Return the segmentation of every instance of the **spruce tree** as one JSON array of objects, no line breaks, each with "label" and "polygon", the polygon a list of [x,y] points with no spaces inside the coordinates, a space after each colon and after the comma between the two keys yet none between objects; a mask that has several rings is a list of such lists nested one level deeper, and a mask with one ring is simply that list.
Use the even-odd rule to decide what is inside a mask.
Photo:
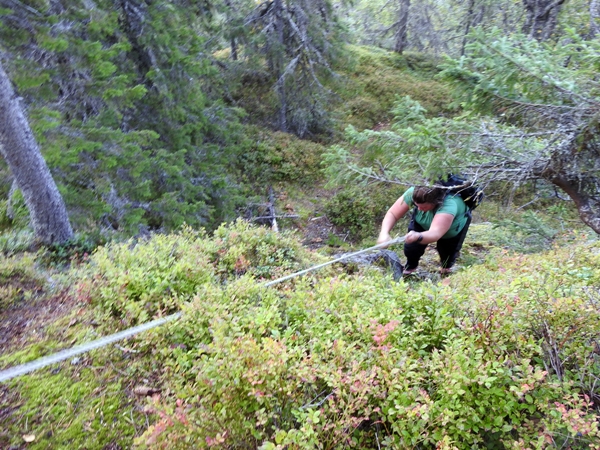
[{"label": "spruce tree", "polygon": [[275,0],[258,4],[246,18],[247,29],[245,38],[247,43],[244,47],[244,57],[250,61],[258,59],[259,64],[266,64],[270,86],[276,94],[275,113],[273,117],[273,126],[278,130],[293,133],[301,137],[330,132],[329,104],[334,97],[333,93],[325,87],[323,80],[337,76],[331,67],[343,50],[340,33],[341,29],[333,9],[332,2],[328,0]]},{"label": "spruce tree", "polygon": [[63,243],[74,237],[63,200],[43,158],[12,85],[0,63],[0,152],[6,160],[17,184],[21,190],[30,213],[31,222],[36,238],[44,244],[52,244]]},{"label": "spruce tree", "polygon": [[0,34],[2,49],[15,62],[8,68],[28,110],[32,129],[58,185],[64,187],[64,196],[73,221],[80,225],[92,222],[109,229],[133,232],[139,228],[168,229],[186,222],[193,225],[213,226],[232,214],[236,185],[228,179],[226,167],[239,142],[238,112],[222,103],[222,80],[210,52],[207,27],[211,12],[204,4],[183,2],[149,2],[141,0],[82,2],[64,0],[41,5],[38,10],[16,2],[7,3],[1,21]]}]

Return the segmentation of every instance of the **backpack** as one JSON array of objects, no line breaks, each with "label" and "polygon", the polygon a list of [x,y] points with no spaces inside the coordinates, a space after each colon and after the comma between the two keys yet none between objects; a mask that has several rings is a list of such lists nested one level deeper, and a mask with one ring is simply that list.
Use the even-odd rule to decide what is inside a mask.
[{"label": "backpack", "polygon": [[485,195],[482,189],[478,186],[458,175],[452,174],[448,174],[447,179],[445,180],[441,178],[435,183],[437,186],[450,187],[455,187],[448,190],[448,194],[460,195],[467,207],[470,211],[474,210],[484,199]]}]

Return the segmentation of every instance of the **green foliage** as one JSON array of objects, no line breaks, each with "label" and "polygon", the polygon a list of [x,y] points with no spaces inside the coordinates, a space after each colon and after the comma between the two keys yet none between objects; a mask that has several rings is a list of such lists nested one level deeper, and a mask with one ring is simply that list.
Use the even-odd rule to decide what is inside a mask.
[{"label": "green foliage", "polygon": [[253,185],[259,184],[263,185],[278,182],[292,183],[302,186],[306,186],[319,180],[322,176],[320,169],[321,156],[324,148],[321,144],[301,140],[290,134],[278,132],[265,132],[253,127],[247,127],[246,137],[253,142],[236,162],[243,180]]},{"label": "green foliage", "polygon": [[[500,250],[490,252],[484,262],[446,278],[441,284],[393,282],[390,276],[358,267],[353,277],[335,267],[268,287],[256,281],[258,277],[275,278],[320,262],[293,238],[240,222],[218,228],[213,237],[187,228],[174,235],[154,235],[145,241],[106,245],[69,275],[80,282],[74,292],[80,305],[92,304],[109,326],[107,310],[118,318],[119,327],[181,308],[182,318],[129,342],[116,359],[103,352],[93,354],[93,366],[68,364],[31,388],[21,388],[19,414],[12,417],[11,431],[26,421],[38,447],[93,446],[82,427],[93,430],[95,442],[125,447],[152,448],[227,447],[276,449],[343,448],[501,448],[594,447],[600,443],[595,402],[600,365],[596,343],[599,319],[600,249],[597,240],[574,234],[555,237],[556,247],[543,253],[523,255]],[[125,396],[142,377],[161,387],[154,396],[138,402]],[[11,361],[28,360],[55,347],[54,342],[15,352]],[[27,263],[5,259],[5,273],[19,266],[33,270]]]},{"label": "green foliage", "polygon": [[99,245],[103,245],[107,242],[103,236],[87,234],[87,235],[80,234],[68,241],[58,244],[52,244],[41,249],[38,261],[48,266],[64,266],[73,263],[77,263],[87,259]]},{"label": "green foliage", "polygon": [[330,1],[310,0],[288,3],[261,4],[257,5],[246,1],[236,0],[210,6],[218,11],[211,19],[209,34],[227,90],[226,98],[250,113],[248,118],[252,124],[291,133],[302,138],[318,139],[330,135],[334,124],[331,117],[331,102],[336,100],[335,90],[339,78],[332,70],[332,65],[344,59],[345,48],[336,11]]},{"label": "green foliage", "polygon": [[341,247],[344,243],[344,239],[343,241],[340,237],[333,233],[329,233],[329,234],[326,240],[326,245],[329,247],[334,247],[332,248]]},{"label": "green foliage", "polygon": [[[266,8],[256,8],[244,21],[252,20],[253,26],[247,28],[248,43],[242,49],[249,60],[258,60],[261,71],[267,72],[269,83],[276,94],[276,102],[272,122],[277,129],[303,137],[326,134],[331,131],[330,109],[329,104],[336,96],[329,88],[336,83],[337,76],[332,69],[332,65],[340,60],[345,49],[343,45],[339,45],[342,40],[342,31],[332,3],[328,1],[305,0],[301,2],[291,3],[281,2],[275,3]],[[283,18],[297,16],[294,20]],[[278,29],[277,33],[271,33],[272,29]]]},{"label": "green foliage", "polygon": [[194,232],[190,229],[184,229],[181,233],[173,235],[157,235],[147,241],[138,242],[112,243],[97,249],[90,257],[92,272],[77,285],[77,293],[81,299],[100,305],[105,313],[121,317],[129,324],[146,321],[158,313],[169,313],[177,309],[176,299],[189,297],[200,284],[208,282],[212,275],[212,269],[206,260],[200,238],[203,234]]},{"label": "green foliage", "polygon": [[[474,142],[481,150],[483,163],[492,166],[498,163],[504,165],[499,173],[487,173],[488,178],[509,179],[521,184],[524,180],[510,173],[530,167],[526,180],[542,179],[554,184],[575,200],[582,220],[598,233],[596,223],[600,201],[598,181],[600,174],[595,168],[599,147],[595,138],[598,123],[594,106],[598,101],[598,89],[594,82],[590,82],[590,74],[597,72],[598,41],[584,39],[572,30],[568,31],[569,42],[553,45],[517,36],[507,36],[496,30],[487,33],[477,30],[472,33],[473,41],[468,47],[464,58],[446,63],[442,75],[455,83],[459,102],[473,113],[495,114],[499,123],[513,125],[513,130],[491,127],[494,133],[480,132],[478,141]],[[515,136],[525,139],[520,148],[516,145]],[[549,165],[553,166],[550,171],[543,170]]]},{"label": "green foliage", "polygon": [[553,240],[559,231],[553,227],[556,223],[547,223],[537,214],[531,211],[527,211],[521,216],[520,220],[502,219],[496,222],[495,226],[505,228],[508,232],[504,241],[497,241],[498,245],[510,246],[509,248],[532,251],[539,251],[550,247]]},{"label": "green foliage", "polygon": [[[136,19],[100,1],[92,16],[83,6],[73,4],[51,18],[34,15],[27,29],[15,29],[20,12],[5,18],[0,33],[6,50],[23,57],[12,59],[6,68],[17,86],[27,108],[30,125],[66,201],[72,223],[78,231],[99,228],[130,236],[145,230],[169,231],[185,224],[213,229],[223,221],[232,219],[244,196],[255,192],[255,183],[290,181],[304,186],[318,181],[317,162],[323,148],[317,143],[297,140],[278,132],[273,136],[252,130],[249,137],[239,123],[241,118],[272,127],[273,108],[280,100],[272,88],[276,80],[266,72],[264,55],[243,62],[215,64],[209,52],[223,47],[217,38],[206,41],[197,30],[209,28],[226,33],[206,11],[190,13],[190,5],[151,5],[140,12],[144,33],[135,35]],[[417,79],[432,68],[434,60],[414,54],[403,57],[389,53],[353,48],[358,64],[349,63],[355,55],[341,59],[337,69],[353,78],[340,93],[340,99],[354,109],[353,118],[370,117],[372,123],[379,123],[382,111],[386,117],[395,94],[405,92],[416,96],[436,115],[445,108],[447,89],[431,79]],[[340,88],[337,77],[317,75],[324,88],[316,91],[312,77],[306,76],[303,69],[286,79],[289,124],[296,130],[303,130],[314,138],[330,139],[331,124],[326,116],[336,103],[324,92]],[[40,65],[26,46],[40,38],[36,50],[45,63]],[[57,36],[52,27],[55,20],[73,24]],[[253,110],[251,115],[225,104],[222,99],[233,105],[270,111],[263,113]],[[329,57],[340,53],[343,46],[326,46]],[[249,55],[255,47],[249,45],[239,47]],[[351,103],[366,100],[362,108],[353,108]],[[238,5],[239,12],[249,10],[249,5]],[[338,28],[332,23],[328,40]],[[397,77],[409,70],[412,77]],[[316,22],[307,24],[313,34]],[[314,37],[320,44],[326,44],[322,37]],[[338,115],[351,111],[343,106]],[[308,12],[315,13],[312,3]]]},{"label": "green foliage", "polygon": [[10,199],[0,201],[0,230],[4,230],[12,228],[22,229],[28,226],[29,222],[29,213],[26,207],[21,191],[17,190],[12,194]]},{"label": "green foliage", "polygon": [[305,264],[309,264],[318,258],[300,245],[293,233],[276,233],[266,228],[253,226],[239,219],[234,224],[221,226],[214,233],[214,241],[217,247],[212,253],[212,261],[218,275],[225,279],[246,274],[259,278],[269,279],[277,278],[304,268]]},{"label": "green foliage", "polygon": [[[402,25],[406,30],[404,55],[409,56],[413,50],[425,52],[431,55],[447,55],[458,56],[466,39],[464,35],[475,23],[482,27],[489,28],[496,26],[503,28],[504,33],[509,34],[522,27],[527,19],[522,3],[509,0],[479,0],[472,2],[430,1],[411,3],[407,11],[406,23],[402,24],[402,6],[410,3],[396,2],[388,2],[380,0],[359,0],[351,3],[340,3],[339,7],[342,11],[341,18],[352,32],[353,41],[363,45],[371,45],[390,50],[395,49]],[[574,1],[567,4],[579,3],[580,15],[583,8],[582,2]],[[562,23],[565,15],[561,13],[558,28]],[[563,10],[569,6],[562,4]]]},{"label": "green foliage", "polygon": [[328,217],[333,224],[348,231],[352,240],[358,241],[376,236],[377,230],[387,210],[397,199],[402,193],[402,188],[376,187],[366,187],[358,185],[340,191],[327,202],[324,209]]},{"label": "green foliage", "polygon": [[[111,229],[131,235],[142,229],[175,229],[186,223],[196,226],[213,227],[232,216],[237,203],[238,185],[229,178],[228,160],[245,151],[241,143],[238,110],[224,106],[220,100],[222,89],[217,71],[204,54],[203,19],[184,4],[143,6],[138,15],[129,14],[101,1],[91,13],[84,5],[71,3],[55,15],[35,14],[25,19],[20,17],[24,10],[18,9],[3,17],[0,33],[5,51],[15,55],[6,68],[25,102],[31,127],[66,201],[72,222],[78,229],[87,228],[93,222],[97,228]],[[54,25],[59,22],[70,24],[57,35]],[[24,20],[29,24],[25,29],[17,26]],[[38,5],[44,11],[48,5]]]},{"label": "green foliage", "polygon": [[[14,429],[19,431],[12,435],[12,446],[19,446],[23,445],[23,435],[33,435],[34,441],[25,445],[30,449],[63,448],[100,448],[110,446],[120,440],[133,439],[134,430],[129,421],[122,420],[124,416],[130,421],[142,414],[133,408],[123,391],[123,385],[118,379],[100,376],[96,372],[76,367],[72,369],[66,367],[57,372],[26,376],[24,380],[28,386],[19,409],[20,413],[19,422]],[[36,419],[41,410],[46,420],[42,423],[37,423]],[[0,438],[0,442],[10,449],[11,445]],[[64,421],[65,417],[70,417],[69,422]]]},{"label": "green foliage", "polygon": [[[222,291],[210,287],[200,292],[186,309],[185,320],[169,331],[166,338],[174,344],[183,344],[184,351],[177,352],[171,367],[173,377],[183,382],[192,375],[196,382],[197,401],[179,401],[180,421],[160,420],[137,442],[146,445],[171,439],[178,449],[175,435],[186,435],[195,441],[227,445],[257,445],[269,440],[309,449],[318,444],[330,445],[346,439],[344,429],[357,427],[362,420],[359,415],[369,415],[373,408],[370,404],[384,389],[377,386],[378,370],[372,368],[388,350],[387,337],[412,354],[442,343],[449,321],[444,314],[433,317],[423,301],[407,301],[406,308],[399,308],[397,290],[373,303],[374,285],[360,281],[337,281],[333,293],[329,282],[319,283],[307,292],[308,283],[302,283],[295,292],[287,291],[283,302],[275,290],[265,291],[242,279]],[[393,316],[403,323],[398,330],[378,324]],[[193,421],[203,425],[189,429],[184,423]],[[164,405],[154,404],[154,408],[164,416]],[[222,377],[225,366],[231,376]],[[420,324],[412,331],[408,330],[415,324]]]},{"label": "green foliage", "polygon": [[375,231],[376,216],[381,210],[375,210],[375,206],[366,195],[364,195],[362,190],[356,188],[342,191],[329,200],[325,206],[325,212],[334,225],[347,229],[353,239],[362,238],[374,235]]},{"label": "green foliage", "polygon": [[462,140],[465,128],[476,126],[438,117],[427,118],[425,108],[408,96],[397,98],[392,112],[395,118],[390,130],[367,130],[360,132],[350,125],[346,130],[346,138],[352,151],[342,144],[332,146],[323,158],[324,170],[331,185],[340,185],[368,181],[398,181],[406,184],[425,184],[447,173],[460,173],[459,168],[474,158],[469,145],[456,146],[452,136]]},{"label": "green foliage", "polygon": [[0,234],[0,253],[7,255],[12,255],[27,251],[34,247],[36,242],[34,232],[28,229],[20,230],[11,231],[6,231]]},{"label": "green foliage", "polygon": [[432,116],[448,112],[448,104],[451,99],[450,92],[444,83],[429,78],[437,72],[434,59],[418,55],[400,55],[374,48],[349,46],[353,61],[338,70],[348,77],[343,87],[339,90],[343,103],[336,108],[338,115],[345,124],[349,124],[360,130],[376,127],[386,127],[392,116],[390,112],[397,97],[407,95],[421,102]]},{"label": "green foliage", "polygon": [[393,109],[394,119],[389,130],[365,130],[361,132],[349,125],[346,130],[347,144],[335,144],[323,157],[324,170],[331,185],[340,185],[359,182],[393,182],[405,184],[427,184],[448,173],[475,173],[481,165],[492,164],[496,155],[474,150],[483,147],[479,132],[481,128],[492,134],[513,134],[504,141],[504,151],[511,154],[511,165],[525,164],[542,151],[541,143],[538,137],[524,135],[513,127],[493,120],[464,117],[449,118],[437,117],[430,118],[421,104],[410,97],[397,97]]},{"label": "green foliage", "polygon": [[597,170],[593,168],[598,155],[596,106],[598,90],[589,76],[597,70],[597,42],[585,40],[571,32],[572,44],[551,45],[523,37],[508,35],[498,30],[486,31],[479,29],[472,33],[465,55],[457,60],[448,60],[439,78],[455,82],[456,107],[462,107],[463,114],[452,118],[427,115],[427,108],[409,96],[397,97],[393,109],[394,119],[389,127],[360,131],[349,125],[346,130],[347,143],[334,144],[324,155],[325,170],[332,185],[344,185],[358,181],[391,181],[409,184],[428,184],[444,173],[453,172],[475,179],[484,187],[505,185],[513,190],[541,179],[540,191],[546,190],[549,183],[564,191],[578,206],[580,218],[596,232],[600,203]]},{"label": "green foliage", "polygon": [[[600,434],[591,401],[597,393],[592,381],[600,372],[594,343],[598,324],[597,295],[588,289],[600,281],[598,245],[581,242],[576,243],[533,258],[498,254],[487,262],[438,286],[425,283],[408,287],[375,274],[306,280],[293,290],[259,287],[246,276],[222,288],[207,283],[186,306],[182,320],[169,326],[153,345],[167,349],[162,353],[174,391],[172,398],[154,398],[150,404],[157,421],[135,442],[142,448],[183,448],[192,440],[202,447],[303,448],[350,446],[367,449],[383,445],[395,448],[494,448],[598,445]],[[563,259],[565,264],[557,268],[553,261]]]},{"label": "green foliage", "polygon": [[[508,103],[501,99],[518,99],[536,104],[569,105],[578,100],[587,102],[596,95],[596,90],[589,78],[589,74],[597,69],[597,61],[588,57],[597,52],[598,42],[585,40],[569,32],[570,43],[566,45],[551,45],[540,43],[532,39],[521,39],[517,36],[506,35],[497,30],[486,32],[478,28],[472,33],[473,41],[468,47],[468,55],[458,60],[448,60],[443,66],[442,77],[455,82],[455,92],[468,108],[480,111],[489,111],[502,106],[510,108],[504,113],[516,121],[520,118]],[[519,48],[518,53],[514,51],[515,47]]]},{"label": "green foliage", "polygon": [[301,269],[310,256],[291,236],[277,234],[264,228],[254,227],[240,220],[230,225],[223,225],[216,230],[212,239],[208,238],[204,231],[194,231],[188,227],[183,228],[178,234],[154,235],[147,240],[112,243],[98,249],[89,257],[90,269],[81,268],[86,273],[76,287],[76,292],[80,299],[100,306],[104,313],[121,318],[125,324],[144,322],[158,314],[167,314],[179,310],[184,302],[188,301],[202,285],[226,281],[231,278],[247,274],[254,277],[273,278]]}]

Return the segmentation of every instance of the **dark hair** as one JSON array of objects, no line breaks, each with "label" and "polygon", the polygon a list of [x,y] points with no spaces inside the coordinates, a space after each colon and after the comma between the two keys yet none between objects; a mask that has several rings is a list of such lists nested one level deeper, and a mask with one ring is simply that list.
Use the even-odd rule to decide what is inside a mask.
[{"label": "dark hair", "polygon": [[436,187],[416,186],[413,192],[412,199],[413,203],[423,204],[424,203],[433,204],[437,208],[441,206],[443,202],[446,195],[446,190]]}]

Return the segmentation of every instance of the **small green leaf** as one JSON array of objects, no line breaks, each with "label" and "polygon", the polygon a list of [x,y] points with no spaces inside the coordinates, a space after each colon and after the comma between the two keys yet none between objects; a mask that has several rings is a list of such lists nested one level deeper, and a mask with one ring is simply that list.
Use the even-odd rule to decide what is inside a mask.
[{"label": "small green leaf", "polygon": [[275,440],[277,444],[282,444],[287,435],[287,432],[284,430],[278,430],[275,436]]}]

